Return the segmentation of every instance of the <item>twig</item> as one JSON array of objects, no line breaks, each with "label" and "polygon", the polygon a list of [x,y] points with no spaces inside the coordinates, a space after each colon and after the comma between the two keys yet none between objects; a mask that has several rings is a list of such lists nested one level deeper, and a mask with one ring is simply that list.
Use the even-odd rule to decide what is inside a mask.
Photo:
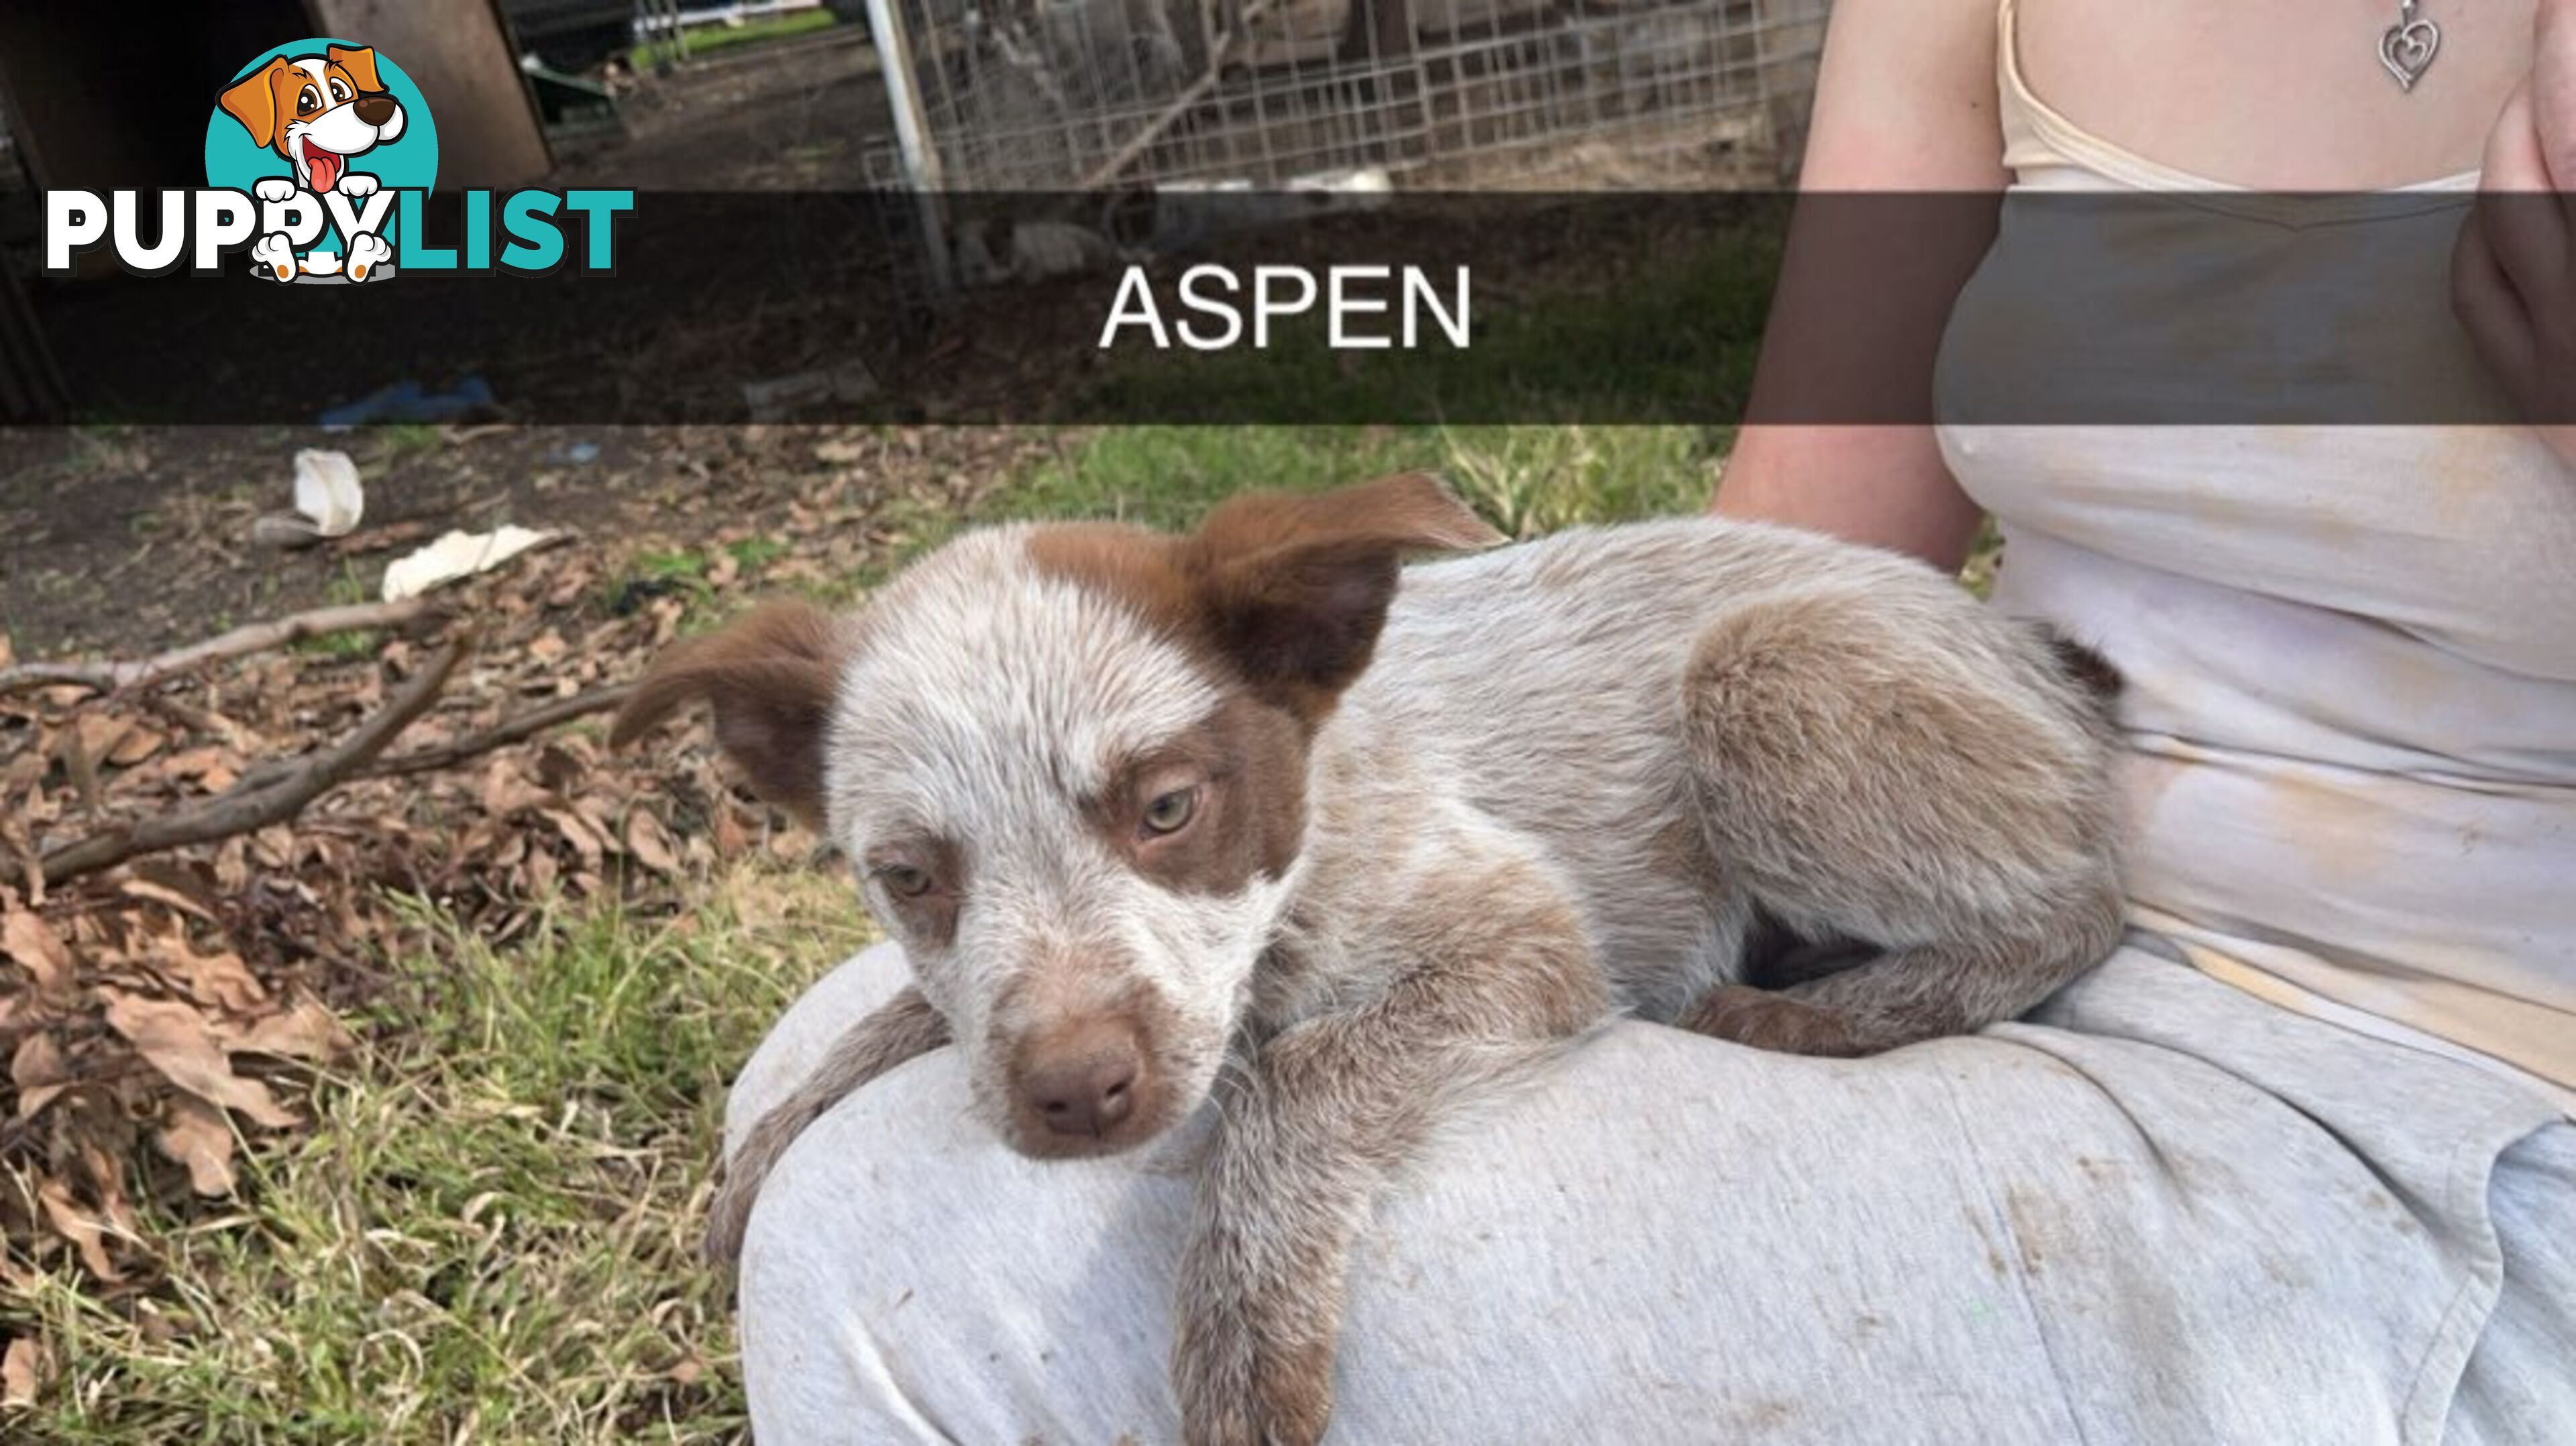
[{"label": "twig", "polygon": [[205,662],[269,650],[337,632],[400,627],[438,611],[433,600],[418,597],[397,601],[327,607],[238,628],[208,640],[141,660],[69,662],[28,662],[0,669],[0,694],[52,685],[77,685],[100,691],[128,688],[163,679]]},{"label": "twig", "polygon": [[1084,177],[1075,187],[1078,192],[1094,191],[1114,181],[1219,85],[1224,67],[1233,60],[1249,28],[1262,19],[1274,6],[1276,0],[1250,0],[1235,18],[1233,26],[1216,42],[1202,75],[1183,90],[1113,154]]},{"label": "twig", "polygon": [[196,806],[116,826],[43,853],[38,867],[45,886],[114,866],[136,856],[247,833],[290,818],[316,797],[360,771],[384,749],[402,729],[430,707],[473,640],[470,634],[448,644],[377,713],[331,748],[312,755],[273,782],[246,782]]},{"label": "twig", "polygon": [[555,701],[503,721],[486,730],[450,742],[374,761],[358,772],[361,777],[400,776],[449,767],[460,761],[525,739],[575,719],[620,707],[633,690],[632,683],[595,689]]}]

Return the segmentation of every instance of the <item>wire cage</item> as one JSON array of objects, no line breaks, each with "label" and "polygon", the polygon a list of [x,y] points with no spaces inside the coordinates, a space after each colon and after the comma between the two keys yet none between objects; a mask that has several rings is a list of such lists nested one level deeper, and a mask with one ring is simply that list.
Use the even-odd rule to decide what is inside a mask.
[{"label": "wire cage", "polygon": [[1776,184],[1794,163],[1813,86],[1827,0],[870,0],[901,148],[876,160],[879,177],[924,192],[1068,191],[1115,185],[1228,184],[1284,188],[1349,173],[1383,173],[1413,188],[1679,189]]}]

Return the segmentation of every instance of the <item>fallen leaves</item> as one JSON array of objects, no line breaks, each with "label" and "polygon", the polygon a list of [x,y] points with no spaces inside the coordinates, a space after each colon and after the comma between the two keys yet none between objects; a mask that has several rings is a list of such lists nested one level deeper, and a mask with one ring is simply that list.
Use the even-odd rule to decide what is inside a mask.
[{"label": "fallen leaves", "polygon": [[0,950],[32,974],[38,994],[58,998],[71,989],[74,967],[70,954],[58,934],[38,914],[14,907],[0,917]]},{"label": "fallen leaves", "polygon": [[11,1061],[10,1078],[18,1096],[14,1117],[23,1121],[38,1114],[67,1088],[71,1078],[63,1049],[56,1036],[48,1032],[34,1031],[22,1036]]},{"label": "fallen leaves", "polygon": [[228,1198],[235,1191],[237,1179],[233,1164],[235,1136],[223,1112],[196,1098],[183,1095],[172,1098],[166,1121],[153,1137],[156,1147],[165,1157],[186,1168],[192,1190],[201,1197]]},{"label": "fallen leaves", "polygon": [[38,1200],[55,1232],[74,1247],[86,1268],[102,1281],[112,1283],[124,1280],[124,1275],[106,1249],[107,1228],[101,1217],[82,1207],[72,1196],[68,1188],[60,1180],[46,1179],[37,1188]]},{"label": "fallen leaves", "polygon": [[[801,858],[813,841],[742,790],[701,726],[673,726],[627,754],[609,754],[595,739],[652,651],[756,594],[802,583],[835,589],[876,568],[925,507],[962,506],[972,488],[1036,455],[1035,438],[908,429],[734,429],[670,434],[668,486],[616,489],[623,523],[592,514],[515,520],[578,530],[577,536],[441,590],[439,607],[383,632],[302,634],[290,649],[212,657],[191,638],[124,637],[138,655],[166,641],[188,665],[77,683],[0,689],[0,881],[0,929],[0,1218],[10,1262],[77,1265],[103,1297],[151,1288],[157,1269],[132,1201],[150,1200],[149,1219],[201,1220],[255,1180],[242,1156],[267,1131],[296,1129],[314,1080],[357,1044],[343,1018],[382,1001],[381,961],[419,945],[420,899],[447,924],[508,940],[565,897],[667,897],[667,881],[761,852]],[[285,823],[144,856],[45,889],[27,867],[51,846],[174,814],[331,746],[404,689],[455,634],[451,619],[471,619],[481,643],[390,750]],[[36,1342],[17,1341],[0,1362],[0,1397],[32,1396],[51,1369]],[[668,577],[646,557],[687,562]]]},{"label": "fallen leaves", "polygon": [[139,1054],[173,1084],[201,1098],[237,1111],[263,1126],[282,1129],[297,1124],[297,1117],[280,1105],[265,1084],[233,1073],[225,1046],[203,1014],[185,1003],[111,992],[105,1012],[107,1023],[134,1046]]},{"label": "fallen leaves", "polygon": [[[40,1338],[22,1334],[10,1340],[4,1352],[0,1352],[0,1408],[24,1409],[35,1405],[41,1384],[50,1373],[49,1353]],[[5,661],[5,646],[0,646],[0,661]],[[0,645],[5,645],[5,637],[0,637]]]}]

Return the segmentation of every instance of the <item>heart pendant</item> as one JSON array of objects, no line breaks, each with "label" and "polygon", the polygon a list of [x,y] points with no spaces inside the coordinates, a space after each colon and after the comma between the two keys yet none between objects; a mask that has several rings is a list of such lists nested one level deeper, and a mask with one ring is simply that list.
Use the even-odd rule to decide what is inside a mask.
[{"label": "heart pendant", "polygon": [[2384,33],[2379,48],[2383,64],[2404,90],[2409,92],[2433,62],[2440,45],[2440,29],[2430,20],[2414,19],[2390,26]]}]

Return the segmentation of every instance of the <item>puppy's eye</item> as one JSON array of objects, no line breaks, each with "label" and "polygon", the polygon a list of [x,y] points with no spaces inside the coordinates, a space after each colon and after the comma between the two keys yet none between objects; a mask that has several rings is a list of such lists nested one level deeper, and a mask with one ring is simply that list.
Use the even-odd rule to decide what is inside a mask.
[{"label": "puppy's eye", "polygon": [[1198,789],[1194,787],[1172,791],[1158,796],[1147,805],[1141,817],[1142,829],[1149,835],[1160,836],[1175,833],[1188,824],[1194,816],[1198,798]]},{"label": "puppy's eye", "polygon": [[329,81],[329,88],[332,99],[335,103],[342,103],[348,101],[352,93],[346,83],[335,77]]},{"label": "puppy's eye", "polygon": [[297,107],[299,114],[310,114],[321,108],[320,94],[312,85],[305,85],[298,94]]},{"label": "puppy's eye", "polygon": [[932,880],[926,871],[905,864],[889,863],[875,868],[874,874],[890,892],[900,897],[913,898],[921,896],[929,890]]}]

